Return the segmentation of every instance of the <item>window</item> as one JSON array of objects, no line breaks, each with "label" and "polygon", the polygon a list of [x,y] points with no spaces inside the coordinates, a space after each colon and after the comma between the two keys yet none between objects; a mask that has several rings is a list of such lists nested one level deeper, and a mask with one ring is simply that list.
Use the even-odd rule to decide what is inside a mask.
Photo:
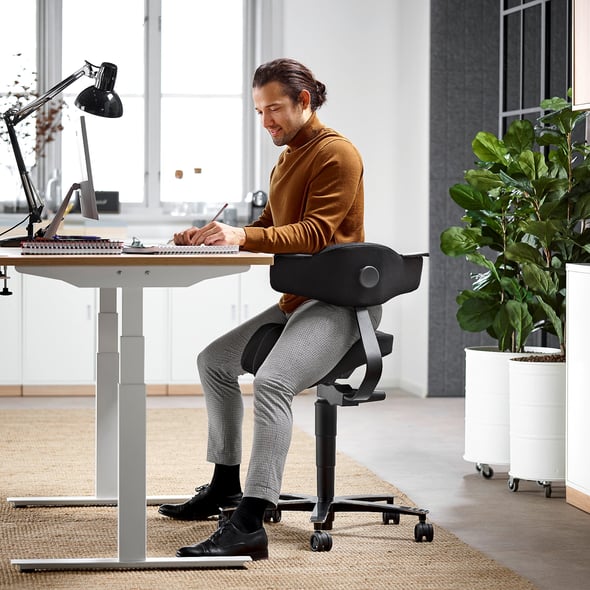
[{"label": "window", "polygon": [[[36,0],[23,0],[19,5],[19,18],[11,19],[10,26],[6,26],[0,37],[0,53],[3,62],[2,73],[3,78],[0,88],[0,109],[2,113],[15,106],[15,92],[20,92],[24,85],[34,87],[36,82],[35,43],[36,27]],[[20,210],[26,213],[27,209],[14,157],[5,128],[4,123],[0,121],[0,131],[2,138],[0,142],[0,203],[4,203],[4,211],[9,212]],[[20,147],[28,166],[34,165],[34,119],[30,118],[21,123],[18,129]],[[17,204],[17,194],[22,194],[21,200]],[[24,99],[23,104],[30,101]]]},{"label": "window", "polygon": [[570,84],[570,63],[569,20],[571,0],[500,0],[501,6],[500,39],[501,57],[499,134],[503,135],[513,120],[523,118],[536,120],[541,113],[539,106],[542,100],[555,96],[565,97]]},{"label": "window", "polygon": [[[40,20],[46,45],[40,56],[48,55],[51,63],[39,65],[41,70],[55,72],[47,88],[80,68],[86,60],[98,66],[104,61],[117,64],[118,74],[115,89],[124,104],[124,116],[118,120],[90,116],[86,117],[96,190],[118,191],[124,212],[142,208],[172,210],[182,202],[194,207],[203,202],[242,201],[246,192],[244,161],[244,104],[251,74],[243,56],[253,53],[243,49],[254,41],[246,26],[248,0],[102,0],[99,10],[89,15],[88,4],[77,0],[62,0],[61,15],[52,14],[55,5],[45,0],[26,0],[20,3],[17,24],[26,23],[26,31],[9,27],[12,37],[2,37],[2,47],[19,48],[34,65],[35,44],[35,5],[48,15]],[[36,182],[41,192],[50,176],[60,170],[61,194],[79,177],[79,163],[75,133],[81,112],[73,104],[75,96],[93,81],[83,76],[61,95],[67,104],[63,111],[63,130],[51,151],[44,163],[44,176]],[[10,175],[13,157],[8,147],[0,160],[4,171],[0,179],[3,194],[7,194],[6,186],[19,184]]]}]

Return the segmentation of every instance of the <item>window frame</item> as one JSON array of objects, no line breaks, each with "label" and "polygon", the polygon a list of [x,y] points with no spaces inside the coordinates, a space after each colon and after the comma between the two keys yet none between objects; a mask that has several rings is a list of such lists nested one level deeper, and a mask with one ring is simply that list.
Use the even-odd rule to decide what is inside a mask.
[{"label": "window frame", "polygon": [[[268,22],[276,24],[282,16],[282,0],[242,0],[244,33],[243,38],[243,66],[242,89],[243,130],[242,137],[242,201],[246,201],[248,192],[263,188],[262,173],[264,157],[260,139],[260,126],[256,124],[256,120],[250,99],[251,74],[258,63],[266,60],[262,56],[276,55],[278,47],[276,35],[263,35],[263,31],[273,31]],[[121,214],[129,216],[152,216],[164,213],[169,206],[160,201],[161,87],[161,40],[160,29],[162,0],[144,0],[144,64],[145,71],[144,94],[144,128],[145,134],[143,199],[141,203],[121,203]],[[51,83],[63,79],[62,64],[62,0],[37,0],[37,67],[39,88],[49,88]],[[35,182],[38,187],[45,186],[53,169],[61,170],[61,139],[58,135],[47,150],[46,157],[38,161],[35,171]]]}]

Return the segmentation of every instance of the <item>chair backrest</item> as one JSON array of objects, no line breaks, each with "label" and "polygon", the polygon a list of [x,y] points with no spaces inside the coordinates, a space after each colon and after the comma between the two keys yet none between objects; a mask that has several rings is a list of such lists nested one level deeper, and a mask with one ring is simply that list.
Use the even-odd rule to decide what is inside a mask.
[{"label": "chair backrest", "polygon": [[280,292],[303,296],[336,305],[356,307],[364,307],[381,304],[398,295],[410,292],[418,288],[421,277],[424,254],[401,255],[387,246],[371,243],[349,243],[330,246],[316,254],[275,255],[274,263],[270,268],[270,281],[272,288]]}]

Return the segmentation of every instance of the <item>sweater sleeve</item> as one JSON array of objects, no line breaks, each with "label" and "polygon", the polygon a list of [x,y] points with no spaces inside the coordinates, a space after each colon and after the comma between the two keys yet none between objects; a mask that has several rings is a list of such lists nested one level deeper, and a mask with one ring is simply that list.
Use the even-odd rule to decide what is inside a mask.
[{"label": "sweater sleeve", "polygon": [[259,220],[245,228],[246,240],[243,248],[252,251],[275,253],[315,253],[333,243],[340,242],[362,241],[364,237],[363,228],[363,168],[362,161],[355,147],[347,139],[336,137],[325,143],[300,172],[305,178],[305,183],[296,180],[288,186],[303,187],[304,194],[281,194],[282,186],[277,184],[278,195],[271,191],[271,198]]}]

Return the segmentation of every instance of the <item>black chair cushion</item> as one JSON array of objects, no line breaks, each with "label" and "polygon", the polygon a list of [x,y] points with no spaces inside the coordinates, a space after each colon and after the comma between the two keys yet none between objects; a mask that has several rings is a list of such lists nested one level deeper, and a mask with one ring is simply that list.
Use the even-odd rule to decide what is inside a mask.
[{"label": "black chair cushion", "polygon": [[[241,360],[242,367],[247,372],[255,375],[261,365],[274,346],[283,330],[284,324],[270,323],[260,327],[251,338],[244,349]],[[359,339],[348,351],[331,371],[316,383],[310,385],[324,384],[328,385],[336,381],[348,377],[356,368],[366,364],[366,357],[362,341]],[[376,335],[382,357],[392,353],[393,343],[393,335],[378,331]]]}]

